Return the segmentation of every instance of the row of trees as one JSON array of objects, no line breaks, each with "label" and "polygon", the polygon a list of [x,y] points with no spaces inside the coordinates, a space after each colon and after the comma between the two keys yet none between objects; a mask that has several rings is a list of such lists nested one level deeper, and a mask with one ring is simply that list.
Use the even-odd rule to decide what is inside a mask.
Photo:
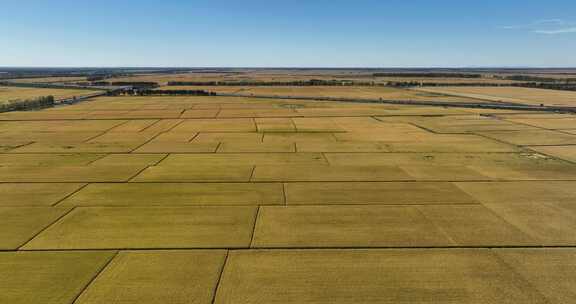
[{"label": "row of trees", "polygon": [[338,80],[326,80],[310,79],[312,80],[294,81],[281,81],[283,82],[275,81],[264,82],[260,81],[236,81],[232,82],[220,81],[203,82],[183,81],[171,81],[166,84],[169,86],[339,86],[366,85],[373,85],[373,82],[360,83],[358,82]]},{"label": "row of trees", "polygon": [[372,76],[375,77],[382,77],[413,78],[482,78],[483,76],[482,74],[460,73],[427,73],[423,72],[421,73],[373,73]]},{"label": "row of trees", "polygon": [[213,96],[217,95],[216,93],[203,90],[163,90],[141,89],[134,89],[130,90],[121,91],[113,92],[109,92],[108,95],[113,96],[119,95],[140,96],[168,95],[187,96]]},{"label": "row of trees", "polygon": [[[89,85],[94,86],[131,86],[137,88],[155,88],[160,86],[157,82],[137,82],[119,81],[115,82],[101,81],[96,81],[98,82],[93,82],[89,83]],[[86,84],[84,83],[78,83],[81,84]]]},{"label": "row of trees", "polygon": [[509,76],[494,76],[497,78],[501,79],[517,81],[534,82],[540,82],[561,83],[576,83],[576,78],[559,78],[547,77],[528,75],[511,75]]},{"label": "row of trees", "polygon": [[18,111],[22,111],[36,109],[44,108],[53,106],[55,104],[55,100],[53,96],[44,96],[36,98],[30,99],[9,101],[4,103],[0,104],[0,112]]},{"label": "row of trees", "polygon": [[469,86],[478,87],[519,87],[534,88],[555,90],[559,90],[576,91],[576,83],[549,83],[533,82],[511,83],[448,83],[444,82],[438,83],[434,83],[428,82],[424,83],[414,81],[410,82],[388,82],[387,86],[402,88],[419,87],[448,87],[446,86],[454,87],[452,86],[461,87],[471,87]]}]

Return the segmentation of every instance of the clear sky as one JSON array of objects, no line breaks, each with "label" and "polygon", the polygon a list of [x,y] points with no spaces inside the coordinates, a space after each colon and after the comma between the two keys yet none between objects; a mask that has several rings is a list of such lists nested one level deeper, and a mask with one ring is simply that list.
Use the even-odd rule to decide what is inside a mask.
[{"label": "clear sky", "polygon": [[458,0],[292,0],[288,1],[172,0],[111,0],[89,1],[67,0],[19,0],[0,3],[0,66],[159,66],[220,67],[430,67],[523,66],[576,67],[576,0],[478,0],[474,1]]}]

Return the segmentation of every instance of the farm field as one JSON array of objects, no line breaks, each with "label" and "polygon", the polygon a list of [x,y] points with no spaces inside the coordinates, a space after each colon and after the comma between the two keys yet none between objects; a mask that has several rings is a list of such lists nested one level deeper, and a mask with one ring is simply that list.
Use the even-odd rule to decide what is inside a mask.
[{"label": "farm field", "polygon": [[488,77],[476,78],[461,78],[439,77],[374,77],[374,81],[382,83],[383,82],[407,82],[430,83],[479,83],[502,84],[507,84],[516,83],[519,81],[500,79]]},{"label": "farm field", "polygon": [[69,98],[74,96],[78,96],[87,95],[98,92],[98,91],[74,89],[62,89],[40,88],[9,87],[4,87],[0,86],[0,103],[5,103],[11,101],[30,99],[43,96],[53,96],[57,99]]},{"label": "farm field", "polygon": [[412,90],[386,87],[332,86],[308,86],[292,87],[280,86],[276,87],[260,86],[245,87],[229,86],[166,86],[159,88],[163,90],[203,90],[228,94],[230,93],[248,95],[262,95],[308,97],[329,97],[352,98],[377,99],[379,98],[395,100],[416,100],[458,102],[481,102],[481,100],[464,97],[446,96],[441,94],[425,92],[418,92]]},{"label": "farm field", "polygon": [[[278,72],[256,71],[245,72],[241,71],[238,72],[214,72],[208,73],[204,72],[171,74],[144,74],[110,79],[109,81],[158,82],[161,86],[171,81],[192,82],[204,82],[223,81],[227,82],[250,81],[300,81],[313,79],[330,80],[337,79],[348,76],[347,74],[339,74],[342,76],[336,76],[328,73],[324,74],[315,71],[311,73]],[[354,74],[348,75],[354,78],[358,77]]]},{"label": "farm field", "polygon": [[[248,97],[158,97],[99,97],[76,104],[37,111],[0,113],[0,303],[100,304],[107,303],[433,303],[572,303],[576,286],[576,149],[576,116],[546,112],[252,98]],[[248,88],[260,94],[342,94],[346,97],[428,98],[428,93],[392,89],[343,91],[338,88],[257,88]]]},{"label": "farm field", "polygon": [[404,82],[413,81],[425,83],[489,83],[506,84],[518,82],[511,80],[506,80],[489,77],[475,78],[441,77],[403,77],[381,76],[374,76],[371,72],[335,70],[330,71],[314,70],[305,71],[287,70],[242,70],[231,72],[213,72],[209,73],[203,72],[171,74],[145,74],[109,79],[112,81],[147,81],[158,82],[161,86],[170,81],[193,82],[208,82],[212,81],[231,82],[249,81],[256,82],[278,82],[318,80],[331,80],[365,82],[385,83],[390,81],[395,82]]},{"label": "farm field", "polygon": [[29,78],[13,79],[9,80],[10,82],[21,83],[63,83],[70,82],[85,81],[87,77],[39,77],[35,78]]},{"label": "farm field", "polygon": [[570,91],[564,91],[528,88],[512,87],[442,87],[440,88],[420,88],[415,90],[424,92],[446,94],[455,96],[476,98],[500,102],[507,102],[534,105],[538,105],[543,104],[549,106],[559,106],[572,107],[576,106],[576,92]]}]

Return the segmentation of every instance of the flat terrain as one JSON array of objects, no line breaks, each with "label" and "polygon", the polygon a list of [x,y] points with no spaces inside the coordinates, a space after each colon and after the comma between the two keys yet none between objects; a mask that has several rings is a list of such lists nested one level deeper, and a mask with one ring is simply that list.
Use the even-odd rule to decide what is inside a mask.
[{"label": "flat terrain", "polygon": [[243,81],[260,82],[277,82],[319,80],[329,80],[382,83],[391,82],[410,82],[433,83],[491,83],[504,84],[515,83],[517,81],[494,78],[489,75],[479,78],[443,77],[405,77],[383,76],[373,76],[374,71],[350,70],[239,70],[227,72],[222,71],[216,72],[201,72],[187,73],[165,74],[143,74],[111,79],[109,81],[150,81],[157,82],[162,85],[170,81],[193,82],[207,82],[211,81],[230,82],[239,82]]},{"label": "flat terrain", "polygon": [[570,91],[551,90],[543,89],[512,87],[439,87],[437,88],[421,88],[416,90],[423,92],[446,94],[456,96],[483,99],[492,101],[517,103],[533,105],[538,105],[543,104],[549,106],[555,106],[576,107],[576,92]]},{"label": "flat terrain", "polygon": [[273,86],[271,87],[265,86],[169,86],[165,86],[158,89],[165,90],[204,90],[218,93],[231,94],[229,93],[248,95],[294,96],[297,97],[330,97],[372,99],[407,100],[432,101],[461,102],[482,102],[482,100],[474,99],[467,97],[446,96],[442,94],[416,91],[412,90],[388,87],[335,86]]},{"label": "flat terrain", "polygon": [[31,99],[44,96],[53,96],[57,99],[69,98],[74,96],[78,96],[87,95],[98,92],[98,91],[74,89],[62,89],[40,88],[9,87],[4,87],[0,86],[0,103],[5,103],[11,101],[15,101],[22,100]]},{"label": "flat terrain", "polygon": [[0,303],[82,303],[201,303],[295,303],[572,303],[576,294],[576,116],[538,112],[226,97],[103,97],[76,104],[39,111],[0,113]]},{"label": "flat terrain", "polygon": [[69,82],[86,81],[86,77],[39,77],[35,78],[30,78],[14,79],[10,80],[11,82],[22,83],[64,83]]}]

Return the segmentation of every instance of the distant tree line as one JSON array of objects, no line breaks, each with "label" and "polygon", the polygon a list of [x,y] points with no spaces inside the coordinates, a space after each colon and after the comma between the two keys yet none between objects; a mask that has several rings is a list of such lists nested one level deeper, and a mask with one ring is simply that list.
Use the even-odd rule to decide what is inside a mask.
[{"label": "distant tree line", "polygon": [[423,83],[414,81],[410,82],[388,82],[387,86],[400,88],[423,87],[517,87],[534,88],[556,90],[576,91],[576,83],[545,83],[539,82],[505,83],[450,83],[442,82],[438,83],[428,82]]},{"label": "distant tree line", "polygon": [[390,81],[386,83],[386,85],[392,87],[406,88],[411,87],[445,87],[449,86],[470,87],[493,87],[506,86],[510,86],[510,84],[499,83],[479,82],[476,83],[472,82],[432,82],[426,81],[428,82],[412,81]]},{"label": "distant tree line", "polygon": [[561,82],[576,82],[576,78],[560,78],[546,77],[527,75],[512,75],[510,76],[495,76],[495,78],[517,81],[534,82],[550,82],[554,83]]},{"label": "distant tree line", "polygon": [[559,90],[572,91],[576,91],[576,83],[525,83],[519,86],[522,86],[520,87],[537,88],[542,89]]},{"label": "distant tree line", "polygon": [[55,100],[53,96],[43,96],[36,98],[30,99],[9,101],[5,103],[0,104],[0,112],[18,111],[22,111],[43,108],[54,106]]},{"label": "distant tree line", "polygon": [[160,86],[157,82],[139,82],[119,81],[115,82],[103,81],[97,81],[89,83],[89,85],[94,86],[131,86],[137,88],[155,88]]},{"label": "distant tree line", "polygon": [[133,90],[128,90],[113,92],[108,92],[110,96],[122,95],[135,96],[150,96],[160,95],[183,96],[216,96],[217,94],[213,92],[202,90],[163,90],[141,89],[131,89]]},{"label": "distant tree line", "polygon": [[41,88],[64,89],[77,89],[94,90],[94,88],[88,85],[71,84],[47,83],[23,83],[4,81],[0,81],[0,86],[20,87],[29,88]]},{"label": "distant tree line", "polygon": [[482,74],[460,73],[372,73],[373,77],[392,77],[403,78],[401,77],[410,78],[482,78],[483,76]]},{"label": "distant tree line", "polygon": [[284,82],[274,81],[265,82],[259,81],[236,81],[232,82],[220,81],[203,82],[185,81],[171,81],[166,84],[169,86],[336,86],[369,85],[374,85],[371,82],[361,83],[349,81],[335,80],[326,80],[310,79],[312,80],[294,81],[282,81]]}]

